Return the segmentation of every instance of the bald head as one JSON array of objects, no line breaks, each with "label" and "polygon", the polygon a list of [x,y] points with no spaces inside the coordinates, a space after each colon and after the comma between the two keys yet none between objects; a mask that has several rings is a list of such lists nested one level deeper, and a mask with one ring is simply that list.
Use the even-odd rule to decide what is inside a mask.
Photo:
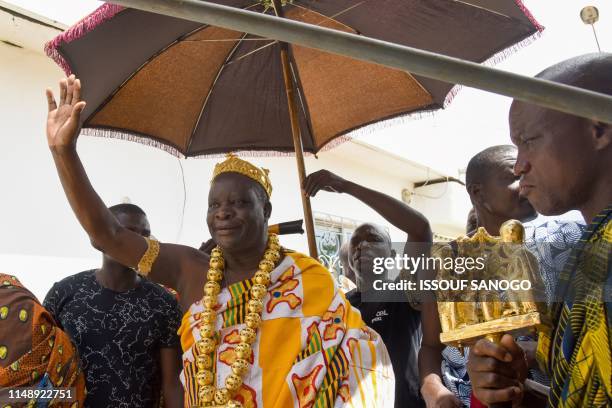
[{"label": "bald head", "polygon": [[564,61],[550,67],[539,73],[536,77],[548,80],[578,87],[605,94],[612,95],[612,54],[608,53],[593,53],[579,56]]},{"label": "bald head", "polygon": [[395,253],[392,248],[391,239],[387,230],[375,224],[369,223],[365,223],[356,228],[351,237],[349,244],[349,265],[355,276],[356,280],[355,282],[362,292],[371,287],[371,283],[378,277],[374,273],[374,258],[386,258],[394,255]]},{"label": "bald head", "polygon": [[490,177],[495,177],[495,170],[500,167],[505,159],[508,158],[514,159],[516,156],[516,147],[512,145],[496,145],[485,149],[471,158],[466,169],[466,185],[477,183],[481,183]]},{"label": "bald head", "polygon": [[[567,114],[518,101],[513,101],[509,117],[512,142],[517,145],[519,154],[515,171],[521,178],[521,191],[539,212],[546,215],[558,215],[573,209],[579,209],[588,220],[608,203],[600,203],[609,199],[609,189],[611,181],[609,164],[612,160],[612,125]],[[552,66],[541,72],[537,77],[606,94],[612,95],[612,54],[601,53],[585,55],[573,58]]]}]

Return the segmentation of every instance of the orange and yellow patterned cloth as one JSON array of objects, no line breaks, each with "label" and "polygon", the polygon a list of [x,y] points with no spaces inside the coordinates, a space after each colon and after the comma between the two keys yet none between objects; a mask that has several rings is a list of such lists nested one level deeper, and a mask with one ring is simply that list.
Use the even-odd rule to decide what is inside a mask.
[{"label": "orange and yellow patterned cloth", "polygon": [[43,308],[34,295],[21,285],[18,279],[13,276],[0,273],[0,388],[29,387],[38,389],[63,388],[74,388],[74,401],[57,403],[60,405],[73,408],[82,407],[85,397],[85,382],[77,353],[67,334],[58,328],[49,312]]},{"label": "orange and yellow patterned cloth", "polygon": [[[308,256],[285,250],[285,257],[271,273],[272,280],[265,298],[261,325],[253,349],[252,366],[244,378],[244,383],[235,398],[246,408],[332,407],[337,406],[377,408],[394,406],[394,375],[387,351],[379,335],[364,324],[358,310],[354,309],[334,284],[331,274],[320,264]],[[217,351],[214,370],[216,384],[222,384],[231,371],[230,366],[236,358],[234,348],[239,342],[239,330],[245,326],[244,319],[252,281],[246,280],[231,285],[220,292],[217,325],[222,341]],[[179,333],[183,350],[183,369],[181,380],[185,389],[185,404],[190,407],[197,405],[197,394],[195,357],[198,353],[195,343],[201,337],[198,330],[199,314],[204,308],[199,301],[193,304],[183,318]]]}]

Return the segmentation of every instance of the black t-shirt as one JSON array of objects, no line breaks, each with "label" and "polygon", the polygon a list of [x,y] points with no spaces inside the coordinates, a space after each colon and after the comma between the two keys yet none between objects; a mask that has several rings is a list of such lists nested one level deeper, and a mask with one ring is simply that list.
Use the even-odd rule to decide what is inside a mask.
[{"label": "black t-shirt", "polygon": [[366,324],[380,334],[386,346],[390,356],[396,380],[395,387],[395,407],[399,408],[412,407],[423,407],[424,403],[420,396],[420,384],[418,370],[418,354],[422,337],[420,312],[412,308],[401,292],[397,293],[392,302],[372,301],[366,301],[366,296],[362,302],[362,294],[355,289],[345,295],[352,305],[360,310],[363,319]]},{"label": "black t-shirt", "polygon": [[122,408],[153,407],[158,405],[161,382],[159,362],[159,352],[161,348],[179,347],[178,329],[181,321],[181,313],[175,297],[160,286],[142,277],[137,287],[121,293],[104,288],[98,283],[93,270],[79,273],[54,284],[46,296],[43,305],[53,316],[63,330],[67,332],[77,347],[86,377],[87,395],[85,407]]}]

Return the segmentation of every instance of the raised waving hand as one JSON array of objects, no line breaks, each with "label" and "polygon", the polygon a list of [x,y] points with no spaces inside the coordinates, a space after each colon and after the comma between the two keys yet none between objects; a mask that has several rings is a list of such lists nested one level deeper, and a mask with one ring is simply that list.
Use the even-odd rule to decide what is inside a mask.
[{"label": "raised waving hand", "polygon": [[59,84],[60,88],[60,98],[58,103],[51,89],[46,89],[46,94],[48,103],[47,134],[48,145],[52,149],[75,145],[78,135],[78,130],[80,115],[86,104],[81,98],[81,85],[80,80],[76,79],[73,74],[69,77],[61,80]]}]

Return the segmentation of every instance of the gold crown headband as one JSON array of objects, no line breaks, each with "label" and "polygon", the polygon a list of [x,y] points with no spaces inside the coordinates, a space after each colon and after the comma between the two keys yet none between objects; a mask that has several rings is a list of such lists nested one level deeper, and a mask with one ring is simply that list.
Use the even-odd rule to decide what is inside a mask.
[{"label": "gold crown headband", "polygon": [[221,174],[231,172],[240,174],[250,178],[260,184],[264,189],[269,197],[271,197],[272,187],[268,174],[269,174],[269,170],[264,168],[260,168],[246,161],[241,159],[232,153],[228,153],[225,161],[216,164],[215,166],[211,183]]}]

